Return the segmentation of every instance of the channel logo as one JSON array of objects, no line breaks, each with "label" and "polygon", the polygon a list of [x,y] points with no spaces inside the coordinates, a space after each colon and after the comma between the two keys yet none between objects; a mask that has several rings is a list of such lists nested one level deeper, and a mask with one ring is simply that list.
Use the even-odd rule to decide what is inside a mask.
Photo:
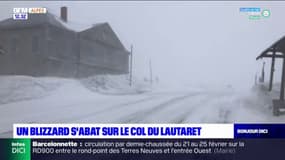
[{"label": "channel logo", "polygon": [[243,13],[247,16],[249,20],[256,20],[265,19],[270,17],[271,13],[269,9],[267,9],[256,7],[241,7],[240,9],[239,7],[239,12],[242,13]]},{"label": "channel logo", "polygon": [[26,154],[25,143],[19,142],[12,142],[11,145],[12,146],[11,151],[12,154],[25,154],[25,152]]},{"label": "channel logo", "polygon": [[28,14],[45,14],[47,13],[47,9],[45,8],[39,7],[36,7],[32,8],[13,8],[13,19],[16,20],[27,20],[28,18]]}]

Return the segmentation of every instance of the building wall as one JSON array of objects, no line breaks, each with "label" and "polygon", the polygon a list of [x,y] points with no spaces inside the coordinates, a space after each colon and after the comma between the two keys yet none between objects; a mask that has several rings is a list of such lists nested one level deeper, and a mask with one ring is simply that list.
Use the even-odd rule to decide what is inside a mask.
[{"label": "building wall", "polygon": [[106,73],[119,74],[129,73],[128,72],[128,61],[129,57],[128,53],[105,45],[97,42],[83,39],[80,39],[80,64],[83,65],[91,66],[96,67],[100,69]]},{"label": "building wall", "polygon": [[102,68],[105,72],[115,74],[123,74],[128,73],[129,63],[129,53],[122,47],[118,46],[112,38],[112,36],[116,36],[115,34],[110,34],[109,28],[106,28],[106,25],[102,25],[102,26],[91,29],[88,30],[80,33],[80,60],[81,64],[86,64],[97,67]]},{"label": "building wall", "polygon": [[[19,30],[15,29],[5,30],[0,30],[0,44],[6,51],[6,53],[0,55],[0,74],[7,74],[11,75],[15,74],[20,75],[42,75],[44,68],[42,64],[44,59],[41,54],[45,49],[44,28],[36,28],[28,28]],[[37,40],[37,42],[34,41]]]},{"label": "building wall", "polygon": [[55,27],[51,26],[48,26],[46,32],[46,42],[47,46],[46,53],[46,59],[45,63],[46,73],[47,76],[73,77],[77,77],[77,68],[79,61],[78,62],[79,56],[79,42],[77,36],[75,32]]}]

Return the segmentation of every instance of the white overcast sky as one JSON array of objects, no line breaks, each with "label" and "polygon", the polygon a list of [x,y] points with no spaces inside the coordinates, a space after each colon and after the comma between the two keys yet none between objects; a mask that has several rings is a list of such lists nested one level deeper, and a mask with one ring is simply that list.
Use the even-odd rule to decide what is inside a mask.
[{"label": "white overcast sky", "polygon": [[[90,1],[64,2],[53,1],[49,2],[0,2],[0,20],[11,17],[13,7],[47,7],[49,12],[59,16],[59,10],[60,6],[68,6],[68,18],[70,22],[85,25],[101,22],[108,22],[128,50],[133,43],[134,47],[134,57],[135,75],[140,78],[149,76],[148,68],[149,60],[152,59],[154,77],[158,76],[160,80],[165,82],[183,84],[199,84],[232,85],[238,88],[248,88],[253,85],[255,74],[260,73],[262,61],[256,61],[255,58],[267,47],[280,38],[285,35],[285,2],[121,2],[95,2]],[[272,12],[270,18],[253,21],[248,19],[246,15],[239,12],[239,7],[259,7],[263,9],[268,9]],[[280,65],[276,68],[276,81],[280,81],[281,70]],[[266,78],[269,79],[269,67],[270,65],[269,60],[266,64]]]}]

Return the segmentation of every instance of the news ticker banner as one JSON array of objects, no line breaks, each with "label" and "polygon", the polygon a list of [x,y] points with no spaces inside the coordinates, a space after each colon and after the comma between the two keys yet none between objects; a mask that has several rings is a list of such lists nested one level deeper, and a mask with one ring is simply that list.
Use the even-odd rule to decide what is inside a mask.
[{"label": "news ticker banner", "polygon": [[[32,160],[51,159],[55,160],[60,159],[84,159],[88,160],[95,159],[195,159],[199,160],[216,159],[225,159],[229,160],[240,159],[253,159],[266,160],[274,157],[275,160],[280,160],[285,157],[284,147],[285,147],[285,124],[14,124],[13,138],[9,139],[0,139],[0,159],[11,160]],[[282,158],[273,156],[284,154]],[[251,154],[253,158],[248,158]]]},{"label": "news ticker banner", "polygon": [[102,160],[123,159],[142,159],[153,160],[162,159],[213,160],[253,160],[251,159],[266,160],[270,159],[279,160],[284,160],[285,152],[284,154],[285,139],[29,139],[0,139],[0,160],[45,160],[49,159],[54,160],[91,160],[98,159]]},{"label": "news ticker banner", "polygon": [[70,139],[81,138],[112,139],[119,139],[123,138],[134,139],[156,139],[158,138],[175,139],[179,138],[184,139],[205,139],[209,138],[214,139],[222,139],[245,138],[285,138],[285,124],[13,124],[13,138],[34,138],[38,139],[45,138],[59,138]]}]

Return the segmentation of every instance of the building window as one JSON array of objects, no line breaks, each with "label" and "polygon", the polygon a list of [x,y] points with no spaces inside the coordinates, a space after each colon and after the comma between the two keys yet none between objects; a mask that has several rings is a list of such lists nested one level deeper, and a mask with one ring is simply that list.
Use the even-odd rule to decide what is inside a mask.
[{"label": "building window", "polygon": [[35,35],[32,39],[32,51],[34,52],[38,52],[39,50],[39,38],[36,36]]}]

